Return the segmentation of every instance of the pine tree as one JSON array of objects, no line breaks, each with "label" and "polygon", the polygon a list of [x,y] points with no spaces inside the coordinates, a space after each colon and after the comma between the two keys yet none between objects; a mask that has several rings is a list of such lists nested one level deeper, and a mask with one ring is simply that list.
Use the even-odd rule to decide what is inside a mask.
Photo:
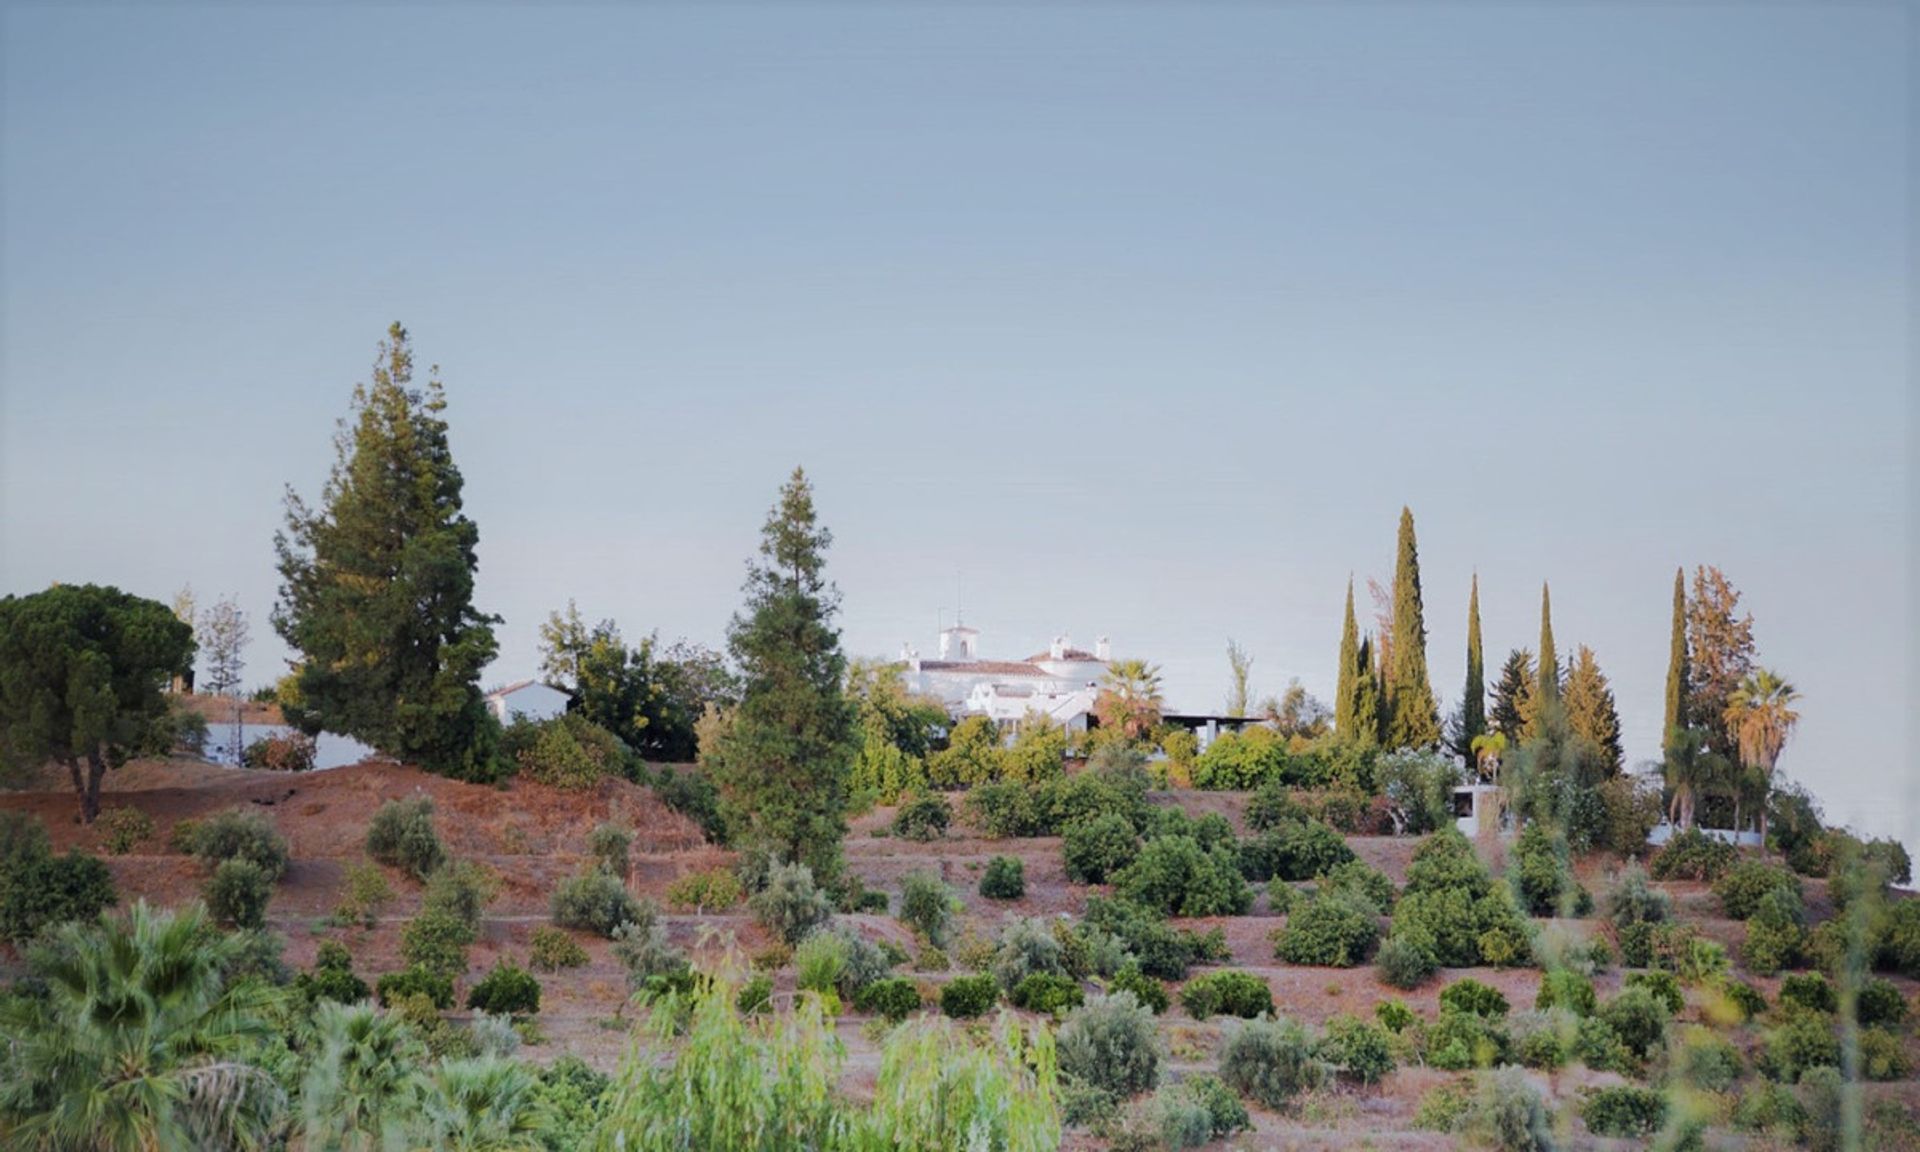
[{"label": "pine tree", "polygon": [[1624,762],[1620,725],[1614,694],[1591,649],[1580,644],[1568,674],[1562,700],[1570,730],[1577,737],[1584,739],[1599,750],[1603,762],[1611,774],[1618,774]]},{"label": "pine tree", "polygon": [[1550,592],[1548,586],[1543,582],[1541,618],[1541,631],[1537,672],[1536,694],[1542,702],[1559,696],[1560,667],[1557,661],[1551,623]]},{"label": "pine tree", "polygon": [[1690,673],[1687,634],[1687,610],[1684,568],[1677,568],[1674,582],[1669,665],[1667,680],[1662,745],[1663,753],[1671,754],[1673,734],[1688,724],[1687,692]]},{"label": "pine tree", "polygon": [[1334,707],[1336,735],[1342,739],[1353,740],[1357,735],[1359,711],[1359,639],[1354,606],[1353,585],[1350,577],[1347,589],[1342,633],[1339,651]]},{"label": "pine tree", "polygon": [[1489,716],[1491,730],[1505,736],[1510,746],[1519,747],[1533,713],[1532,702],[1535,677],[1532,651],[1525,649],[1517,649],[1510,652],[1492,689]]},{"label": "pine tree", "polygon": [[1487,731],[1486,696],[1481,626],[1476,572],[1472,580],[1468,617],[1466,675],[1460,712],[1457,752],[1471,760],[1473,756],[1471,745],[1473,740]]},{"label": "pine tree", "polygon": [[1690,720],[1708,731],[1708,749],[1731,760],[1739,761],[1738,741],[1724,721],[1725,710],[1738,684],[1751,671],[1754,650],[1752,614],[1737,616],[1740,595],[1717,567],[1701,566],[1696,569],[1691,597],[1687,606],[1687,635],[1689,655],[1686,707]]},{"label": "pine tree", "polygon": [[289,489],[286,499],[287,528],[274,538],[282,587],[272,617],[275,629],[297,654],[294,690],[298,705],[284,705],[289,722],[309,732],[327,730],[357,738],[386,753],[436,772],[472,779],[491,778],[498,731],[478,687],[478,677],[497,652],[492,626],[499,621],[473,607],[478,529],[462,511],[462,477],[452,458],[443,412],[447,402],[435,368],[425,390],[412,388],[413,358],[406,330],[396,322],[381,345],[371,384],[355,387],[351,428],[344,422],[335,438],[336,460],[316,511]]},{"label": "pine tree", "polygon": [[1403,506],[1398,532],[1398,553],[1394,583],[1394,646],[1388,680],[1391,705],[1385,743],[1390,747],[1427,747],[1437,744],[1441,735],[1439,714],[1430,682],[1426,656],[1426,636],[1415,526],[1410,509]]},{"label": "pine tree", "polygon": [[807,863],[822,882],[838,877],[849,773],[854,747],[854,710],[842,691],[846,665],[835,624],[840,594],[824,575],[824,554],[832,541],[831,531],[818,524],[810,482],[796,467],[764,525],[759,560],[750,564],[745,611],[733,617],[727,643],[742,676],[744,694],[715,740],[701,739],[701,759],[719,792],[722,812],[737,846],[761,863],[774,859]]}]

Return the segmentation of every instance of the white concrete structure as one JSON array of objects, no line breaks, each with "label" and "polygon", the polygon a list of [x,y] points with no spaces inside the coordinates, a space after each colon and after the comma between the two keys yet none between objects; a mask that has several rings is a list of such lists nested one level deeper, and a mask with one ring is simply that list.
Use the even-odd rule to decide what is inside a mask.
[{"label": "white concrete structure", "polygon": [[[1716,829],[1696,825],[1696,829],[1708,838],[1743,847],[1760,847],[1764,843],[1758,830],[1735,831],[1730,829]],[[1655,846],[1662,846],[1681,831],[1673,825],[1663,821],[1649,832],[1648,843]]]},{"label": "white concrete structure", "polygon": [[508,685],[488,693],[485,698],[488,708],[502,724],[511,724],[516,717],[536,722],[553,718],[565,713],[570,699],[567,692],[529,679]]},{"label": "white concrete structure", "polygon": [[1071,731],[1083,731],[1111,659],[1108,642],[1103,636],[1093,652],[1074,648],[1066,635],[1057,636],[1046,650],[1021,661],[988,660],[979,658],[979,631],[959,623],[942,631],[938,640],[939,659],[923,660],[912,646],[903,646],[903,684],[909,692],[939,699],[953,716],[984,715],[998,722],[1009,737],[1029,711],[1041,713]]},{"label": "white concrete structure", "polygon": [[1500,788],[1494,784],[1475,783],[1456,786],[1453,791],[1453,811],[1458,829],[1470,838],[1478,837],[1483,827],[1491,827],[1501,819]]}]

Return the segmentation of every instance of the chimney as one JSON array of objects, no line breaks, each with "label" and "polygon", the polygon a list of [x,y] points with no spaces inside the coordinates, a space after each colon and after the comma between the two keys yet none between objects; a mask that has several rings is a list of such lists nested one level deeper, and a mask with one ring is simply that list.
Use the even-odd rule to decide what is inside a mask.
[{"label": "chimney", "polygon": [[1050,647],[1050,658],[1055,661],[1063,660],[1069,639],[1063,634],[1055,636]]},{"label": "chimney", "polygon": [[1103,662],[1110,661],[1110,645],[1107,636],[1102,636],[1098,638],[1095,651],[1096,659]]}]

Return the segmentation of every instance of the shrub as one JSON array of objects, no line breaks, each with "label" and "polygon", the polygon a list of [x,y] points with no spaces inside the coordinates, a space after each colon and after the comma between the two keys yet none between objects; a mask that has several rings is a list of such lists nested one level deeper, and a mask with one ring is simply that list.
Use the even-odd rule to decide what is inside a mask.
[{"label": "shrub", "polygon": [[1169,1005],[1170,999],[1165,985],[1160,981],[1142,972],[1137,961],[1131,960],[1118,971],[1109,986],[1110,992],[1115,993],[1126,992],[1132,994],[1138,1003],[1156,1015],[1163,1013]]},{"label": "shrub", "polygon": [[1063,835],[1063,856],[1068,879],[1078,883],[1097,884],[1107,882],[1109,877],[1131,864],[1140,851],[1139,839],[1132,824],[1124,817],[1115,813],[1106,813],[1085,821],[1079,821],[1066,826]]},{"label": "shrub", "polygon": [[1071,1012],[1057,1033],[1058,1064],[1062,1073],[1123,1098],[1152,1089],[1159,1080],[1160,1056],[1152,1014],[1125,991],[1095,999]]},{"label": "shrub", "polygon": [[979,882],[978,890],[983,897],[999,900],[1013,900],[1022,898],[1025,894],[1024,867],[1020,859],[1007,856],[996,856],[989,860]]},{"label": "shrub", "polygon": [[1189,981],[1181,991],[1181,1002],[1188,1014],[1197,1020],[1207,1020],[1217,1014],[1248,1019],[1271,1013],[1274,1006],[1270,988],[1265,980],[1253,974],[1236,970],[1223,970],[1205,974]]},{"label": "shrub", "polygon": [[169,831],[168,840],[168,848],[170,852],[185,855],[195,855],[196,845],[200,821],[193,818],[184,818],[175,822]]},{"label": "shrub", "polygon": [[1684,995],[1677,980],[1672,974],[1662,971],[1628,973],[1624,983],[1625,988],[1645,988],[1661,1002],[1669,1014],[1676,1015],[1684,1008]]},{"label": "shrub", "polygon": [[422,795],[403,800],[387,801],[377,810],[369,823],[366,839],[366,851],[377,862],[402,869],[417,879],[424,879],[441,866],[447,856],[433,825],[431,799]]},{"label": "shrub", "polygon": [[323,1000],[346,1004],[357,1003],[367,998],[370,991],[368,985],[353,973],[350,953],[341,943],[324,939],[319,946],[314,967],[308,972],[300,973],[295,979],[294,988],[309,1007]]},{"label": "shrub", "polygon": [[1294,800],[1288,788],[1282,782],[1270,781],[1259,788],[1248,800],[1245,815],[1247,826],[1256,831],[1263,831],[1291,821],[1298,822],[1309,818],[1308,811]]},{"label": "shrub", "polygon": [[1744,1020],[1755,1019],[1767,1011],[1768,1005],[1764,995],[1748,983],[1736,981],[1723,981],[1719,988],[1727,1003],[1735,1009]]},{"label": "shrub", "polygon": [[1797,889],[1778,887],[1765,890],[1749,917],[1747,931],[1741,950],[1742,960],[1748,969],[1757,975],[1771,975],[1797,962],[1805,946],[1806,934],[1803,924],[1803,913]]},{"label": "shrub", "polygon": [[1437,964],[1452,967],[1469,967],[1484,964],[1500,965],[1529,962],[1532,953],[1528,928],[1506,885],[1496,886],[1465,836],[1450,828],[1427,838],[1415,852],[1409,866],[1407,884],[1393,915],[1394,934],[1429,948]]},{"label": "shrub", "polygon": [[1683,1028],[1679,1043],[1673,1046],[1670,1067],[1671,1075],[1682,1084],[1703,1091],[1726,1092],[1741,1075],[1742,1063],[1739,1051],[1732,1043],[1716,1035],[1708,1028],[1694,1025]]},{"label": "shrub", "polygon": [[772,980],[764,974],[756,974],[742,984],[735,998],[735,1010],[743,1015],[753,1015],[771,1011],[773,986]]},{"label": "shrub", "polygon": [[569,713],[534,724],[530,742],[521,734],[511,732],[502,749],[512,756],[522,774],[537,782],[560,789],[580,790],[592,787],[605,775],[625,775],[627,754],[619,740],[610,732],[577,713]]},{"label": "shrub", "polygon": [[1383,873],[1356,859],[1338,865],[1327,872],[1319,887],[1321,891],[1348,891],[1364,897],[1373,904],[1381,916],[1388,915],[1394,907],[1396,892],[1391,880]]},{"label": "shrub", "polygon": [[1393,998],[1375,1002],[1375,1014],[1380,1023],[1392,1033],[1399,1034],[1404,1032],[1419,1019],[1418,1015],[1401,999]]},{"label": "shrub", "polygon": [[980,785],[969,791],[963,804],[968,821],[987,838],[1000,839],[1040,835],[1046,830],[1042,816],[1038,809],[1038,799],[1033,789],[1021,783],[1008,781]]},{"label": "shrub", "polygon": [[690,971],[686,956],[669,941],[664,928],[658,921],[656,907],[649,902],[641,902],[637,910],[638,919],[622,923],[613,933],[613,953],[626,972],[629,988],[650,999],[668,990],[685,991],[689,986]]},{"label": "shrub", "polygon": [[952,1018],[970,1018],[980,1016],[992,1008],[999,998],[999,988],[991,976],[977,974],[957,977],[942,987],[940,997],[942,1012]]},{"label": "shrub", "polygon": [[1750,1131],[1772,1131],[1791,1138],[1796,1137],[1808,1118],[1806,1111],[1792,1091],[1780,1085],[1762,1083],[1751,1086],[1741,1093],[1732,1115],[1733,1127]]},{"label": "shrub", "polygon": [[1506,1035],[1494,1020],[1474,1014],[1454,1011],[1443,1011],[1428,1028],[1426,1036],[1427,1062],[1434,1067],[1454,1071],[1495,1066],[1504,1058],[1508,1044]]},{"label": "shrub", "polygon": [[1741,861],[1723,873],[1715,883],[1713,889],[1727,917],[1737,920],[1746,920],[1757,910],[1763,897],[1775,891],[1790,893],[1797,905],[1801,894],[1800,880],[1789,869],[1750,859]]},{"label": "shrub", "polygon": [[1578,1024],[1578,1018],[1565,1009],[1552,1009],[1544,1011],[1520,1012],[1512,1017],[1509,1026],[1509,1047],[1512,1058],[1525,1067],[1549,1071],[1562,1068],[1572,1056],[1572,1043]]},{"label": "shrub", "polygon": [[1251,1128],[1250,1118],[1244,1105],[1231,1089],[1215,1076],[1201,1075],[1190,1078],[1180,1085],[1180,1092],[1205,1110],[1209,1121],[1208,1132],[1209,1138],[1223,1138]]},{"label": "shrub", "polygon": [[1378,912],[1368,899],[1343,890],[1322,892],[1288,916],[1286,925],[1275,937],[1277,957],[1293,964],[1350,967],[1365,961],[1379,937]]},{"label": "shrub", "polygon": [[1003,932],[990,960],[989,968],[1002,989],[1009,991],[1031,973],[1040,972],[1065,975],[1067,971],[1065,950],[1060,937],[1053,932],[1045,922],[1037,919],[1021,919],[1011,922]]},{"label": "shrub", "polygon": [[638,919],[638,902],[619,877],[597,869],[565,879],[555,890],[550,899],[550,913],[555,924],[563,928],[592,932],[609,939],[621,924]]},{"label": "shrub", "polygon": [[1282,1110],[1299,1092],[1318,1086],[1325,1078],[1324,1067],[1314,1054],[1313,1045],[1303,1027],[1288,1018],[1251,1020],[1228,1037],[1221,1054],[1220,1078],[1240,1095],[1272,1110]]},{"label": "shrub", "polygon": [[1112,1146],[1123,1152],[1133,1148],[1142,1149],[1157,1148],[1173,1152],[1200,1147],[1212,1138],[1212,1119],[1204,1104],[1182,1091],[1162,1088],[1138,1115],[1140,1127],[1130,1127]]},{"label": "shrub", "polygon": [[743,895],[740,883],[731,871],[724,869],[714,869],[682,875],[668,887],[667,902],[675,911],[686,912],[724,911],[739,905]]},{"label": "shrub", "polygon": [[1120,1102],[1113,1094],[1101,1088],[1070,1077],[1060,1079],[1058,1090],[1059,1109],[1062,1123],[1066,1127],[1090,1130],[1102,1136],[1116,1135],[1115,1130],[1120,1121]]},{"label": "shrub", "polygon": [[582,946],[568,933],[550,925],[540,925],[533,930],[530,940],[530,964],[534,969],[550,972],[587,965],[589,958]]},{"label": "shrub", "polygon": [[1441,992],[1439,1000],[1442,1010],[1457,1011],[1492,1019],[1506,1016],[1510,1006],[1505,996],[1496,989],[1471,978],[1464,978],[1449,985]]},{"label": "shrub", "polygon": [[1300,881],[1318,877],[1357,859],[1340,834],[1324,822],[1309,818],[1301,821],[1288,821],[1271,828],[1241,845],[1240,859],[1247,878],[1263,881],[1272,878]]},{"label": "shrub", "polygon": [[588,842],[589,852],[599,869],[622,879],[628,875],[630,864],[629,853],[633,837],[629,829],[609,822],[597,825],[590,833]]},{"label": "shrub", "polygon": [[1379,1024],[1342,1013],[1328,1021],[1325,1035],[1318,1046],[1318,1056],[1347,1076],[1364,1084],[1376,1083],[1395,1068],[1391,1034]]},{"label": "shrub", "polygon": [[251,860],[242,857],[221,861],[205,884],[204,896],[209,912],[218,923],[228,928],[259,928],[264,925],[266,908],[273,894],[273,880],[265,869]]},{"label": "shrub", "polygon": [[899,1022],[922,1008],[921,994],[913,981],[902,977],[886,977],[872,982],[859,989],[854,998],[855,1007],[862,1012],[879,1015],[892,1022]]},{"label": "shrub", "polygon": [[1084,1001],[1083,991],[1077,982],[1066,976],[1043,972],[1034,972],[1021,979],[1010,992],[1009,999],[1014,1007],[1042,1014],[1057,1014],[1082,1005]]},{"label": "shrub", "polygon": [[774,866],[768,873],[766,886],[748,899],[748,906],[762,925],[788,945],[796,945],[814,929],[831,919],[832,908],[826,894],[816,889],[811,870],[804,862]]},{"label": "shrub", "polygon": [[1442,1085],[1427,1092],[1420,1098],[1412,1124],[1417,1129],[1450,1133],[1460,1125],[1472,1103],[1472,1099],[1465,1083],[1455,1082]]},{"label": "shrub", "polygon": [[1267,884],[1267,890],[1269,913],[1280,917],[1289,914],[1299,901],[1300,892],[1285,880],[1274,879]]},{"label": "shrub", "polygon": [[1758,1060],[1759,1067],[1769,1077],[1788,1083],[1796,1082],[1806,1070],[1818,1067],[1834,1067],[1840,1063],[1840,1049],[1830,1015],[1798,1008],[1789,1008],[1784,1012],[1781,1022],[1768,1030]]},{"label": "shrub", "polygon": [[903,878],[899,920],[936,947],[945,946],[958,901],[951,890],[932,875],[922,872],[912,872]]},{"label": "shrub", "polygon": [[1906,1080],[1912,1072],[1911,1064],[1904,1052],[1900,1039],[1890,1030],[1880,1027],[1870,1027],[1862,1030],[1859,1036],[1859,1054],[1861,1074],[1869,1081],[1886,1082]]},{"label": "shrub", "polygon": [[1635,1057],[1645,1060],[1664,1040],[1669,1014],[1666,1004],[1647,986],[1629,986],[1600,1006],[1597,1015]]},{"label": "shrub", "polygon": [[1911,979],[1920,979],[1920,900],[1904,899],[1893,903],[1887,911],[1875,960],[1875,968],[1895,972]]},{"label": "shrub", "polygon": [[[0,871],[0,937],[16,945],[26,944],[48,926],[69,921],[90,921],[118,900],[109,869],[101,860],[74,850],[56,858],[46,846],[45,834],[36,821],[31,826],[41,834],[24,844],[0,846],[4,854],[4,871]],[[0,831],[12,831],[0,825]]]},{"label": "shrub", "polygon": [[936,793],[923,792],[908,796],[898,808],[890,826],[894,835],[913,841],[928,842],[943,838],[952,819],[952,809],[946,798]]},{"label": "shrub", "polygon": [[848,945],[843,937],[828,931],[815,931],[797,945],[794,951],[793,961],[796,973],[796,985],[800,990],[824,992],[836,989],[847,963]]},{"label": "shrub", "polygon": [[450,976],[415,965],[402,971],[384,974],[376,982],[377,995],[381,1005],[391,1007],[399,1000],[414,996],[425,996],[436,1009],[445,1010],[453,1006],[453,983]]},{"label": "shrub", "polygon": [[1541,1096],[1525,1073],[1517,1068],[1507,1068],[1486,1079],[1459,1120],[1459,1129],[1473,1138],[1503,1152],[1549,1152],[1553,1148],[1551,1116]]},{"label": "shrub", "polygon": [[664,766],[653,779],[651,787],[668,808],[698,824],[707,842],[723,845],[729,842],[729,829],[720,811],[717,786],[704,773]]},{"label": "shrub", "polygon": [[1397,934],[1390,937],[1380,948],[1377,958],[1377,968],[1380,979],[1392,987],[1408,990],[1417,988],[1431,978],[1438,966],[1431,949],[1405,935]]},{"label": "shrub", "polygon": [[1576,1030],[1573,1054],[1589,1067],[1597,1071],[1627,1072],[1632,1065],[1633,1057],[1611,1026],[1598,1015],[1581,1019]]},{"label": "shrub", "polygon": [[1778,997],[1782,1005],[1797,1005],[1816,1012],[1831,1013],[1837,1010],[1837,993],[1825,976],[1819,973],[1795,973],[1783,978]]},{"label": "shrub", "polygon": [[1739,856],[1731,844],[1707,836],[1697,827],[1682,832],[1670,839],[1651,860],[1651,871],[1654,878],[1660,880],[1679,880],[1714,881],[1734,866]]},{"label": "shrub", "polygon": [[1882,978],[1869,978],[1862,983],[1857,994],[1857,1015],[1860,1025],[1869,1027],[1879,1025],[1897,1026],[1904,1022],[1910,1007],[1894,984]]},{"label": "shrub", "polygon": [[467,969],[468,951],[477,936],[476,928],[448,909],[426,909],[409,921],[402,930],[400,951],[403,959],[411,966],[452,977],[462,974]]},{"label": "shrub", "polygon": [[892,952],[878,944],[868,941],[848,924],[828,929],[844,941],[845,949],[843,966],[837,986],[843,997],[850,999],[863,987],[888,975],[895,962]]},{"label": "shrub", "polygon": [[1563,899],[1571,894],[1575,886],[1564,843],[1558,842],[1542,823],[1529,823],[1516,840],[1511,875],[1521,906],[1534,916],[1555,916],[1561,908]]},{"label": "shrub", "polygon": [[541,989],[536,977],[503,958],[478,982],[470,989],[466,1003],[468,1008],[496,1014],[523,1016],[537,1013],[540,1009]]},{"label": "shrub", "polygon": [[1581,1116],[1590,1131],[1599,1136],[1622,1138],[1639,1138],[1649,1136],[1665,1125],[1667,1112],[1666,1098],[1660,1091],[1630,1085],[1591,1089],[1581,1107]]},{"label": "shrub", "polygon": [[268,875],[269,881],[277,881],[285,872],[289,859],[288,845],[268,818],[259,813],[229,810],[218,813],[202,822],[194,838],[195,852],[208,867],[216,867],[225,860],[246,860],[252,862]]},{"label": "shrub", "polygon": [[103,849],[110,855],[118,856],[127,854],[138,844],[154,835],[155,825],[151,817],[138,808],[117,807],[103,811],[96,819],[95,826],[100,836]]},{"label": "shrub", "polygon": [[301,772],[312,771],[316,764],[317,747],[315,739],[297,731],[262,736],[247,744],[242,754],[242,763],[246,768],[276,771]]},{"label": "shrub", "polygon": [[1138,959],[1141,970],[1146,974],[1164,979],[1184,979],[1197,954],[1196,937],[1172,929],[1156,912],[1126,901],[1093,897],[1086,902],[1084,924],[1116,936]]},{"label": "shrub", "polygon": [[342,926],[358,924],[370,929],[377,924],[379,911],[393,899],[393,892],[384,872],[370,861],[360,860],[347,867],[342,894],[330,916],[333,922]]},{"label": "shrub", "polygon": [[1570,969],[1555,969],[1542,974],[1534,1008],[1540,1012],[1557,1007],[1564,1008],[1581,1017],[1592,1015],[1595,1009],[1596,997],[1592,980]]}]

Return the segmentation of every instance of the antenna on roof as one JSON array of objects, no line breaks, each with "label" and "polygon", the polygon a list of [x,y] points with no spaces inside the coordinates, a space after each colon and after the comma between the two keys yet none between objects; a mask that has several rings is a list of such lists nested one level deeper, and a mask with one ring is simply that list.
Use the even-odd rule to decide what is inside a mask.
[{"label": "antenna on roof", "polygon": [[964,624],[962,604],[962,581],[960,568],[956,563],[956,627]]}]

